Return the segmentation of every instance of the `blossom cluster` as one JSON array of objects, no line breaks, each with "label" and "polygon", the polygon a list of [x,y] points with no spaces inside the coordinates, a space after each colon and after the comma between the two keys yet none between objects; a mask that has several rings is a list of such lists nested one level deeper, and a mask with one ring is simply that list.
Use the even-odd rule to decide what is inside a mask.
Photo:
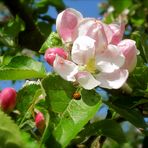
[{"label": "blossom cluster", "polygon": [[135,68],[137,60],[137,49],[134,41],[130,39],[124,39],[122,40],[124,32],[124,24],[120,23],[105,24],[100,20],[93,18],[84,18],[81,13],[74,9],[68,8],[60,13],[57,17],[56,24],[57,31],[64,45],[65,45],[65,49],[59,48],[51,48],[47,49],[45,54],[45,58],[48,63],[53,66],[54,70],[64,79],[68,81],[77,82],[84,88],[89,90],[94,88],[97,86],[110,89],[117,89],[123,86],[127,79],[130,72]]}]

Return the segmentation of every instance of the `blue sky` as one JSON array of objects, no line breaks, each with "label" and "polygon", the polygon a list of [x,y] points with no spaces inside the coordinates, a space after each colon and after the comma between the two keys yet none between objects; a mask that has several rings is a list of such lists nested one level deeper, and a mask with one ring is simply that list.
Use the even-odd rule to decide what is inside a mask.
[{"label": "blue sky", "polygon": [[[99,16],[99,6],[98,8],[99,3],[103,2],[104,1],[106,0],[63,0],[66,6],[72,8],[73,8],[79,11],[83,14],[84,17],[93,17],[98,18]],[[12,81],[0,81],[0,89],[6,88],[7,87],[11,87],[9,86],[16,88],[14,89],[19,90],[23,84],[25,82],[23,81],[17,81],[14,86],[11,82]],[[49,14],[54,18],[56,18],[58,14],[57,14],[56,10],[52,7],[51,7],[48,12],[48,14]],[[46,68],[49,69],[47,64],[46,63]]]},{"label": "blue sky", "polygon": [[96,17],[96,19],[99,15],[99,11],[98,6],[99,3],[105,1],[103,0],[64,0],[65,3],[67,7],[71,7],[75,9],[76,9],[82,13],[84,17]]},{"label": "blue sky", "polygon": [[[83,14],[84,17],[93,17],[98,18],[99,16],[99,9],[98,5],[102,2],[107,1],[105,0],[63,0],[66,6],[70,8],[73,8],[79,11]],[[53,7],[51,7],[48,12],[52,17],[56,18],[57,14],[57,13]]]}]

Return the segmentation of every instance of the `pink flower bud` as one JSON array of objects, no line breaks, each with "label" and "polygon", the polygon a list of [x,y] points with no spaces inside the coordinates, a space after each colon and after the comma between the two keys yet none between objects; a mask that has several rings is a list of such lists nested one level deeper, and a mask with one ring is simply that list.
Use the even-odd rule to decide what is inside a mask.
[{"label": "pink flower bud", "polygon": [[135,41],[128,39],[124,39],[126,40],[122,40],[118,45],[118,46],[125,57],[125,62],[123,66],[121,67],[127,69],[128,69],[129,72],[132,72],[134,69],[136,65],[137,61],[137,51],[138,51],[135,44]]},{"label": "pink flower bud", "polygon": [[7,88],[3,89],[0,93],[0,105],[1,109],[5,112],[11,112],[14,108],[16,104],[16,93],[15,89],[11,88]]},{"label": "pink flower bud", "polygon": [[42,113],[40,112],[38,112],[35,118],[35,124],[37,128],[41,131],[43,131],[45,127],[45,119]]},{"label": "pink flower bud", "polygon": [[57,55],[65,59],[69,58],[68,57],[68,53],[61,48],[48,48],[45,53],[44,57],[45,59],[48,63],[48,64],[53,65],[53,63],[55,59],[56,55]]}]

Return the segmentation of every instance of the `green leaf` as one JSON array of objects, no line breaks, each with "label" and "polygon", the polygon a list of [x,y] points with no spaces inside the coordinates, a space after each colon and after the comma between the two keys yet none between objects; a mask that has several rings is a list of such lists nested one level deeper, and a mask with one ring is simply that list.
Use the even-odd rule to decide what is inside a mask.
[{"label": "green leaf", "polygon": [[44,53],[47,49],[48,48],[58,47],[62,47],[63,45],[61,40],[57,33],[53,32],[52,32],[47,39],[43,44],[39,52],[42,53]]},{"label": "green leaf", "polygon": [[111,103],[110,102],[106,102],[107,105],[112,108],[123,117],[128,121],[132,123],[132,124],[138,128],[144,129],[143,130],[146,135],[148,135],[147,126],[147,125],[144,120],[144,118],[140,112],[141,111],[136,110],[138,109],[133,109],[132,107],[132,109],[123,104],[123,101],[119,99],[117,99],[117,100]]},{"label": "green leaf", "polygon": [[51,24],[44,22],[38,22],[38,26],[41,32],[47,37],[48,37],[48,36],[51,31]]},{"label": "green leaf", "polygon": [[41,78],[46,76],[45,69],[43,65],[42,64],[42,63],[36,61],[31,58],[24,56],[17,56],[13,58],[12,59],[7,65],[0,67],[0,80],[17,80],[22,79],[37,78]]},{"label": "green leaf", "polygon": [[43,0],[39,1],[36,5],[38,7],[42,7],[42,8],[48,5],[52,5],[52,6],[56,7],[56,8],[61,10],[65,8],[65,6],[62,0],[57,0],[59,1],[55,0],[56,1],[50,0]]},{"label": "green leaf", "polygon": [[99,121],[91,124],[86,125],[84,129],[85,130],[83,130],[79,133],[77,137],[74,141],[77,141],[75,142],[80,143],[84,141],[86,137],[92,136],[96,136],[103,135],[107,137],[111,138],[117,142],[121,144],[126,142],[126,139],[122,129],[120,125],[120,124],[115,121],[110,119],[106,119],[106,120]]},{"label": "green leaf", "polygon": [[5,55],[0,57],[1,58],[0,61],[0,66],[6,65],[10,62],[13,57],[11,56]]},{"label": "green leaf", "polygon": [[9,117],[1,111],[0,112],[0,120],[1,118],[0,123],[0,147],[5,148],[32,148],[32,145],[35,148],[37,147],[37,145],[31,141],[30,141],[29,137],[25,133],[23,134],[20,132],[18,126],[9,118],[11,117]]},{"label": "green leaf", "polygon": [[17,45],[15,45],[16,39],[14,39],[18,36],[19,32],[23,31],[25,28],[24,22],[17,16],[16,17],[16,18],[11,19],[4,27],[0,28],[0,43],[1,43],[9,47],[13,47]]},{"label": "green leaf", "polygon": [[49,145],[53,143],[53,137],[61,146],[62,147],[66,147],[69,143],[77,134],[77,133],[81,131],[83,127],[94,115],[97,111],[101,105],[100,97],[96,94],[94,90],[90,91],[83,90],[79,93],[81,93],[81,98],[82,99],[78,100],[73,99],[73,94],[75,91],[75,87],[71,83],[64,80],[58,76],[49,75],[49,76],[42,81],[43,88],[44,88],[47,95],[46,99],[49,105],[49,107],[52,112],[52,114],[54,113],[55,115],[52,120],[52,121],[54,125],[54,129],[52,133],[52,136],[49,138],[48,143]]},{"label": "green leaf", "polygon": [[[148,63],[148,56],[147,43],[148,35],[144,33],[138,31],[134,31],[131,35],[131,39],[135,40],[136,42],[137,49],[140,51],[140,55],[145,63]],[[141,41],[141,35],[143,37]]]},{"label": "green leaf", "polygon": [[9,23],[3,28],[1,29],[3,29],[3,33],[6,35],[10,36],[14,38],[15,37],[19,34],[19,32],[24,30],[25,28],[24,22],[17,16],[16,17],[16,18],[9,21]]},{"label": "green leaf", "polygon": [[136,26],[138,27],[142,25],[143,25],[143,24],[145,20],[142,18],[131,18],[131,22]]},{"label": "green leaf", "polygon": [[41,88],[39,84],[31,83],[33,84],[29,84],[23,87],[17,94],[17,104],[16,108],[19,110],[20,114],[19,118],[20,126],[24,124],[23,123],[25,120],[26,119],[30,117],[32,112],[34,112],[34,108],[36,101],[41,93],[40,90]]},{"label": "green leaf", "polygon": [[148,67],[147,66],[143,66],[141,67],[136,67],[134,71],[130,76],[128,80],[128,82],[133,89],[134,90],[138,89],[145,90],[147,88],[148,82],[148,75],[147,77],[148,73]]}]

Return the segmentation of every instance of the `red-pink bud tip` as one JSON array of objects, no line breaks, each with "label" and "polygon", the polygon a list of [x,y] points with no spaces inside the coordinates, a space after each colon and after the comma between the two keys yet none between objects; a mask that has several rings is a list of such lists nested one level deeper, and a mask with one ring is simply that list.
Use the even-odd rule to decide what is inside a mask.
[{"label": "red-pink bud tip", "polygon": [[11,88],[7,88],[3,89],[0,93],[0,105],[1,109],[5,112],[11,112],[14,108],[16,104],[16,93],[15,89]]},{"label": "red-pink bud tip", "polygon": [[68,57],[68,53],[65,51],[63,50],[65,49],[59,48],[48,48],[45,53],[44,58],[48,63],[48,64],[53,65],[54,61],[56,57],[56,55],[57,55],[65,59],[69,58]]},{"label": "red-pink bud tip", "polygon": [[38,112],[35,118],[35,124],[37,128],[41,131],[43,131],[45,127],[45,119],[42,113],[40,112]]}]

